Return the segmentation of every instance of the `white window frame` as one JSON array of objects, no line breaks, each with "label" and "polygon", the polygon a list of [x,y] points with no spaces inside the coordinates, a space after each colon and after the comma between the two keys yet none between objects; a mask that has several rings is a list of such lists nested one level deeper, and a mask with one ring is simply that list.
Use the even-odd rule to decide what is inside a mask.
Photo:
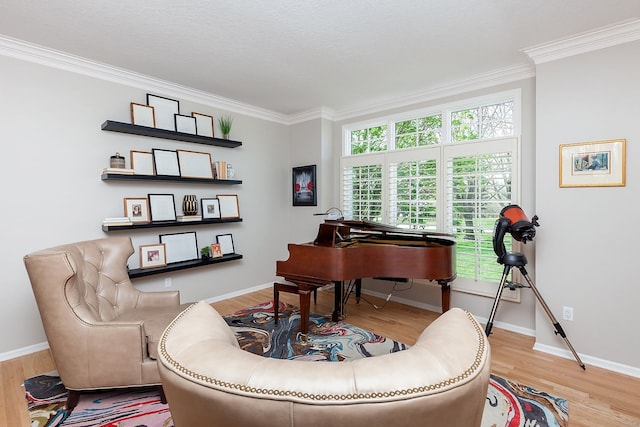
[{"label": "white window frame", "polygon": [[[343,137],[343,150],[340,162],[340,204],[344,213],[348,211],[344,205],[344,177],[343,172],[345,167],[369,164],[381,164],[383,169],[382,198],[382,223],[389,223],[390,184],[389,165],[398,161],[436,159],[437,172],[436,183],[443,195],[437,199],[436,219],[438,231],[452,232],[448,222],[446,188],[446,161],[452,155],[463,155],[480,154],[486,152],[478,149],[496,144],[502,149],[492,147],[489,151],[504,151],[508,149],[513,152],[512,173],[512,203],[520,204],[521,168],[521,89],[515,89],[489,95],[472,98],[443,105],[416,110],[344,125],[342,129]],[[462,142],[451,142],[450,116],[453,111],[500,103],[513,101],[513,136],[474,140]],[[442,113],[442,144],[395,150],[395,123],[420,117],[434,116]],[[379,126],[387,124],[387,151],[351,155],[351,132],[365,128]],[[493,297],[495,297],[497,283],[477,282],[471,279],[459,278],[452,283],[452,290]],[[517,290],[503,293],[503,299],[519,302],[521,293]]]}]

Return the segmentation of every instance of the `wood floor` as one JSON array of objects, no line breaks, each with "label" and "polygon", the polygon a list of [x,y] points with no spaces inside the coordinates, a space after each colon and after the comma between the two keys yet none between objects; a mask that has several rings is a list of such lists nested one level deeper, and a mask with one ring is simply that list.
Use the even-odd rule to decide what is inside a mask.
[{"label": "wood floor", "polygon": [[[569,400],[569,426],[578,427],[640,426],[640,379],[589,366],[584,372],[573,359],[568,360],[532,350],[534,338],[494,328],[490,340],[492,352],[492,372],[496,374]],[[365,296],[367,301],[362,300],[358,306],[352,298],[347,307],[347,322],[408,344],[413,344],[420,333],[439,314],[409,306]],[[0,400],[0,427],[30,427],[21,383],[27,378],[56,369],[47,350],[0,363],[0,380],[3,390]],[[263,290],[212,304],[223,315],[270,300],[272,296],[271,290]],[[329,291],[321,291],[318,295],[318,305],[312,307],[312,311],[320,313],[330,313],[333,305],[333,294]],[[281,294],[282,301],[298,305],[297,295]],[[378,305],[378,310],[372,304]]]}]

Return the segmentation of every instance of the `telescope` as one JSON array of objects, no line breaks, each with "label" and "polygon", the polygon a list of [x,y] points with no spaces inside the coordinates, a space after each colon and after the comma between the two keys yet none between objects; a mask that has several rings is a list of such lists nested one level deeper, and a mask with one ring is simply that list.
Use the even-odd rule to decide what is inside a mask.
[{"label": "telescope", "polygon": [[[524,244],[533,240],[536,234],[535,227],[539,227],[538,216],[534,215],[530,221],[524,212],[518,205],[513,204],[507,206],[502,209],[495,225],[493,239],[493,247],[497,257],[497,262],[504,265],[503,273],[488,321],[485,330],[485,335],[490,336],[500,299],[505,286],[513,289],[527,287],[531,289],[555,328],[555,333],[562,337],[582,370],[587,369],[568,339],[564,331],[546,303],[534,283],[529,276],[526,269],[527,259],[524,254],[515,252],[507,252],[504,243],[505,236],[509,233],[513,239]],[[526,285],[507,281],[508,277],[513,267],[518,268],[527,283]]]}]

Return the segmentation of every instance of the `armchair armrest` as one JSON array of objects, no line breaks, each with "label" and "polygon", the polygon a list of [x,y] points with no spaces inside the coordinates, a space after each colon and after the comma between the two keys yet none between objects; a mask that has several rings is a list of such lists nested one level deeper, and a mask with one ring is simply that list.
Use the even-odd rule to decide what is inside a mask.
[{"label": "armchair armrest", "polygon": [[172,306],[180,306],[180,296],[179,291],[161,291],[159,292],[140,292],[136,306],[136,308],[158,308]]}]

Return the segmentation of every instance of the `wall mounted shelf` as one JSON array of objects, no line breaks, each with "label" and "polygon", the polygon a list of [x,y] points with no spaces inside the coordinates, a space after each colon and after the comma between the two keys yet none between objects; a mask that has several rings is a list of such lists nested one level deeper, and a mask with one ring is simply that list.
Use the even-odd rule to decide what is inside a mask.
[{"label": "wall mounted shelf", "polygon": [[129,269],[128,274],[131,279],[166,273],[175,271],[216,264],[241,259],[244,257],[240,254],[229,254],[218,258],[200,259],[195,260],[172,263],[162,267],[139,269]]},{"label": "wall mounted shelf", "polygon": [[101,125],[101,130],[139,135],[180,141],[231,148],[234,148],[242,145],[243,142],[212,137],[209,137],[168,130],[136,125],[108,120]]},{"label": "wall mounted shelf", "polygon": [[242,222],[243,218],[226,218],[224,219],[206,219],[195,221],[167,221],[143,223],[128,225],[102,225],[102,230],[106,232],[117,231],[124,231],[137,229],[158,228],[188,226],[212,224]]},{"label": "wall mounted shelf", "polygon": [[144,175],[117,174],[109,173],[103,173],[100,178],[105,181],[109,180],[116,181],[161,181],[165,182],[169,181],[185,183],[192,183],[215,184],[227,185],[242,184],[242,180],[238,180],[226,179],[222,180],[218,179],[200,178],[194,178],[175,176]]}]

